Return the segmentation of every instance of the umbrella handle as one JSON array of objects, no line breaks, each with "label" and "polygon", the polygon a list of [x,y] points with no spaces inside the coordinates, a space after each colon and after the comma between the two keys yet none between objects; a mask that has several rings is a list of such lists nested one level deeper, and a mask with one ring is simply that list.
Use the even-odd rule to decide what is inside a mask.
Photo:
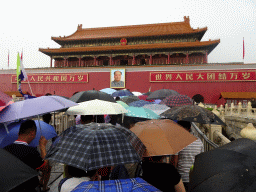
[{"label": "umbrella handle", "polygon": [[38,122],[40,130],[40,138],[42,135],[42,129],[41,128],[39,114],[38,116]]},{"label": "umbrella handle", "polygon": [[9,131],[6,123],[3,123],[6,130],[7,134],[9,134]]}]

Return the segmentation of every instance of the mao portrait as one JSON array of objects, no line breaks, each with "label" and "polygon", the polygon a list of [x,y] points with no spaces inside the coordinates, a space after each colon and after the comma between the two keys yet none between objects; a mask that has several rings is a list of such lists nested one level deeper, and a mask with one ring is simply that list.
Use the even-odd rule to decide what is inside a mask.
[{"label": "mao portrait", "polygon": [[110,88],[125,88],[125,69],[111,69],[111,73],[109,74],[111,74],[110,81]]}]

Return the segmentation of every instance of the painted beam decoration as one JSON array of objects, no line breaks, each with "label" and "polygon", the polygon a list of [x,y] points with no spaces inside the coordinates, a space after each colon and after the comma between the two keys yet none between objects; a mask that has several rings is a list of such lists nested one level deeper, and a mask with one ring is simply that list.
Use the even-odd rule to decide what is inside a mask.
[{"label": "painted beam decoration", "polygon": [[215,82],[236,81],[256,81],[256,70],[241,70],[237,71],[198,71],[190,72],[192,71],[186,72],[182,71],[178,72],[151,72],[150,75],[150,82]]},{"label": "painted beam decoration", "polygon": [[[88,83],[88,73],[44,73],[42,74],[38,73],[36,74],[28,74],[28,81],[22,81],[22,83],[28,83],[29,80],[29,83]],[[16,75],[12,75],[11,80],[12,83],[17,83],[17,79]]]}]

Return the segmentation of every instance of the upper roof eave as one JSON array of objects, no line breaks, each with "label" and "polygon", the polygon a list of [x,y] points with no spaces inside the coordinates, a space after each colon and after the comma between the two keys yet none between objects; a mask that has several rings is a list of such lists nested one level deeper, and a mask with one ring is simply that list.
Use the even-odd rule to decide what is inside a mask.
[{"label": "upper roof eave", "polygon": [[146,49],[144,50],[151,49],[155,49],[174,48],[180,48],[197,47],[208,46],[212,46],[216,47],[220,42],[219,38],[218,40],[203,41],[199,42],[200,41],[192,42],[170,43],[165,43],[149,44],[129,45],[124,45],[106,46],[88,47],[84,47],[64,48],[58,48],[52,49],[48,48],[48,49],[39,48],[39,51],[48,55],[53,55],[57,53],[79,53],[84,52],[103,51],[110,51],[127,50],[131,50]]},{"label": "upper roof eave", "polygon": [[174,35],[184,35],[193,34],[202,33],[202,34],[198,40],[202,40],[201,39],[206,31],[207,31],[207,27],[203,27],[205,28],[193,29],[193,31],[186,31],[182,33],[178,32],[171,32],[167,33],[159,32],[155,32],[144,34],[137,34],[135,35],[131,33],[129,34],[122,34],[110,35],[106,35],[96,36],[98,35],[92,36],[85,36],[77,39],[78,35],[76,35],[77,31],[73,34],[69,36],[65,37],[51,37],[51,39],[60,44],[63,42],[73,41],[77,41],[93,39],[105,39],[118,38],[122,38],[141,37],[148,37],[155,36]]}]

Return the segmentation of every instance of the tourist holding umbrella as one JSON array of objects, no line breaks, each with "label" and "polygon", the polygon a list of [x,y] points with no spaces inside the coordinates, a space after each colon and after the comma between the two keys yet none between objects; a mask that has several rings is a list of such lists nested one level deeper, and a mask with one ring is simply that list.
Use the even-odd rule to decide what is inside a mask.
[{"label": "tourist holding umbrella", "polygon": [[125,128],[119,126],[115,126],[111,124],[97,123],[86,124],[72,127],[64,131],[59,137],[53,147],[47,152],[46,159],[55,161],[76,167],[83,170],[91,170],[121,164],[139,162],[145,150],[145,146],[134,133]]},{"label": "tourist holding umbrella", "polygon": [[161,99],[161,100],[167,97],[167,96],[174,95],[178,95],[179,93],[173,90],[167,89],[161,89],[156,91],[155,91],[150,94],[147,98],[147,100],[150,100]]},{"label": "tourist holding umbrella", "polygon": [[225,125],[225,124],[219,117],[209,110],[204,108],[197,105],[183,105],[185,106],[175,107],[170,109],[166,111],[161,114],[160,115],[173,120],[195,122],[205,124],[212,124]]},{"label": "tourist holding umbrella", "polygon": [[251,192],[256,191],[256,156],[255,152],[256,148],[256,142],[249,139],[242,138],[231,142],[220,147],[203,153],[196,156],[193,170],[191,174],[190,185],[190,192],[233,192],[242,192],[246,191]]},{"label": "tourist holding umbrella", "polygon": [[116,102],[112,96],[104,92],[99,91],[95,90],[88,90],[90,91],[85,91],[79,92],[73,95],[70,99],[72,101],[78,103],[86,101],[94,100],[95,99],[107,101],[116,103],[114,102]]},{"label": "tourist holding umbrella", "polygon": [[5,150],[0,148],[0,155],[1,159],[0,164],[0,184],[1,188],[0,190],[3,192],[8,192],[18,186],[22,187],[22,184],[25,185],[27,184],[25,182],[35,177],[37,177],[38,173],[29,166],[13,155]]},{"label": "tourist holding umbrella", "polygon": [[186,105],[193,105],[193,100],[189,97],[188,96],[179,94],[180,95],[171,95],[167,97],[160,102],[160,104],[164,104],[169,107],[174,107]]}]

